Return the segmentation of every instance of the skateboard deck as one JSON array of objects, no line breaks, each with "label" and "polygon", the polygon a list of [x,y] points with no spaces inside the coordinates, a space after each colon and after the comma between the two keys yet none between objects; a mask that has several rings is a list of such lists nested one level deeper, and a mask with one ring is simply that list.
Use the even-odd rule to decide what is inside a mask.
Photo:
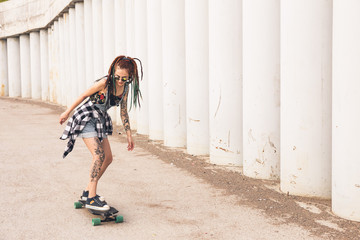
[{"label": "skateboard deck", "polygon": [[[118,210],[113,207],[110,207],[110,209],[106,211],[102,211],[90,209],[87,209],[91,214],[102,217],[100,218],[93,218],[92,221],[92,225],[95,226],[99,225],[103,222],[109,222],[113,221],[116,223],[120,223],[124,221],[123,218],[123,216],[119,215],[117,215],[118,211]],[[74,203],[74,205],[75,209],[84,208],[85,208],[86,201],[82,200],[80,200]]]}]

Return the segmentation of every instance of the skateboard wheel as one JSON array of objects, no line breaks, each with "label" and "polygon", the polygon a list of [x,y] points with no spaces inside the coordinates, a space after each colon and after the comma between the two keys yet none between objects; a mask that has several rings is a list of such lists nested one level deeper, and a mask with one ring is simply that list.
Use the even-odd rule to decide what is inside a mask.
[{"label": "skateboard wheel", "polygon": [[102,224],[101,223],[101,219],[99,218],[96,218],[92,219],[92,225],[95,226]]},{"label": "skateboard wheel", "polygon": [[75,209],[82,208],[83,204],[82,206],[82,203],[78,202],[74,202],[74,205]]},{"label": "skateboard wheel", "polygon": [[116,216],[115,222],[117,223],[121,223],[125,220],[123,220],[123,216]]}]

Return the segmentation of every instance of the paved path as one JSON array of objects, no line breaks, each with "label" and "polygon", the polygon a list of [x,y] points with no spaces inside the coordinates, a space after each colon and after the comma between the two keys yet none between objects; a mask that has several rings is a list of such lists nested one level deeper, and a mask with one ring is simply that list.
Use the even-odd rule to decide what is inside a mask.
[{"label": "paved path", "polygon": [[110,223],[96,227],[91,226],[91,215],[84,209],[74,209],[73,202],[77,200],[87,182],[91,156],[80,138],[76,143],[75,150],[65,159],[61,158],[66,141],[58,140],[64,127],[58,124],[59,108],[29,101],[0,98],[0,187],[0,239],[142,239],[285,239],[318,239],[310,236],[309,232],[297,226],[276,224],[259,211],[236,204],[236,197],[229,197],[220,190],[216,189],[185,171],[177,168],[173,165],[165,163],[141,148],[137,148],[132,152],[128,152],[124,143],[116,136],[110,137],[114,160],[101,180],[98,187],[98,193],[106,197],[107,202],[119,209],[126,222],[119,224]]}]

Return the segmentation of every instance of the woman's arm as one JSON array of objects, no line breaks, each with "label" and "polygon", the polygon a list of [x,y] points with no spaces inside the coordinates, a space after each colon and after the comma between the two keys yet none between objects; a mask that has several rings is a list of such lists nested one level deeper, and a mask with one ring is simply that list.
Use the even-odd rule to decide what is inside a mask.
[{"label": "woman's arm", "polygon": [[127,147],[129,151],[132,151],[134,147],[134,143],[132,138],[130,126],[128,113],[127,110],[127,103],[128,93],[127,91],[123,98],[121,104],[121,113],[120,113],[122,121],[125,131],[127,135],[128,145],[128,147]]},{"label": "woman's arm", "polygon": [[85,99],[95,93],[105,88],[106,83],[106,79],[104,78],[95,83],[93,86],[88,89],[77,98],[72,104],[72,105],[67,108],[65,112],[63,112],[60,116],[60,124],[63,124],[67,119],[72,111]]},{"label": "woman's arm", "polygon": [[120,111],[121,118],[126,134],[128,135],[130,134],[131,136],[131,131],[130,127],[129,118],[127,110],[127,103],[128,93],[127,91],[121,103],[121,113]]}]

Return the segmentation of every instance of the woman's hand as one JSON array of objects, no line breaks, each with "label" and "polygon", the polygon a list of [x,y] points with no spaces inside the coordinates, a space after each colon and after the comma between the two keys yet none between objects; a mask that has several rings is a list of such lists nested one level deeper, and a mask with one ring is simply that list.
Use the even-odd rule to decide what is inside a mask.
[{"label": "woman's hand", "polygon": [[132,151],[134,148],[134,142],[132,138],[131,134],[128,134],[127,136],[128,146],[127,147],[128,151]]},{"label": "woman's hand", "polygon": [[64,112],[60,115],[60,119],[59,123],[62,124],[68,119],[69,115],[69,113],[67,113],[66,111]]}]

